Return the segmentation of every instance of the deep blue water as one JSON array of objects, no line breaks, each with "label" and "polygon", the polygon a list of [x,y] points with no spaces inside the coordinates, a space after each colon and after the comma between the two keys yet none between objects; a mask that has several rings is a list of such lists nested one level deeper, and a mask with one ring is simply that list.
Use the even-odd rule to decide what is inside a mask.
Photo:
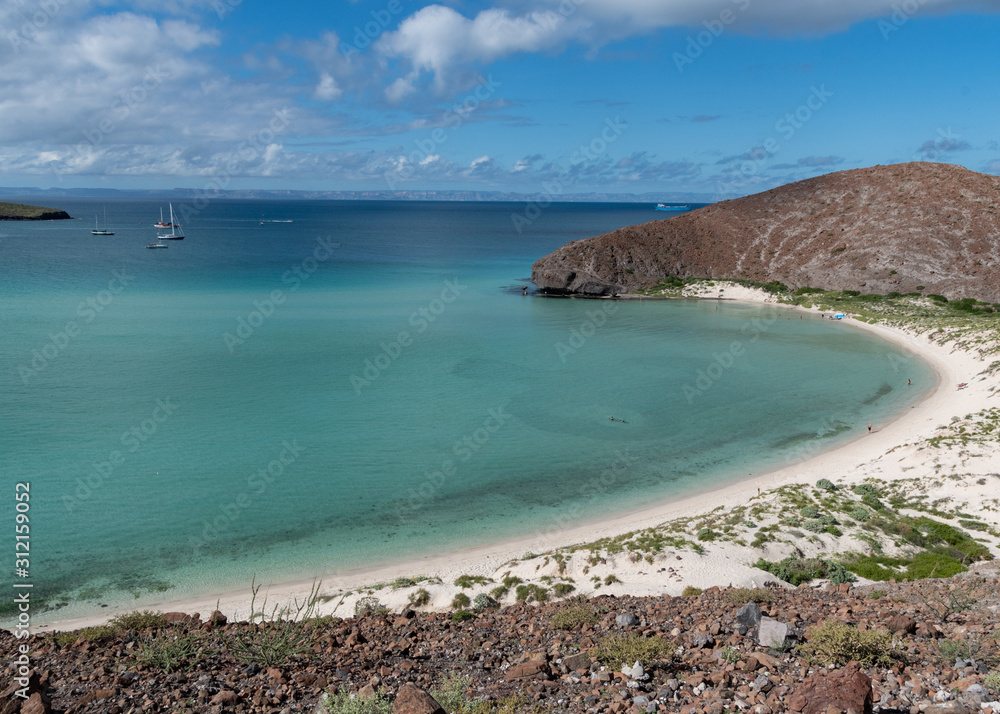
[{"label": "deep blue water", "polygon": [[[56,616],[244,587],[252,581],[309,577],[502,540],[634,509],[763,470],[837,443],[907,407],[934,379],[928,366],[849,326],[763,307],[702,302],[618,302],[550,299],[522,294],[533,261],[569,241],[665,216],[645,204],[553,204],[518,232],[511,214],[524,216],[524,204],[465,203],[214,201],[201,210],[173,205],[188,238],[148,251],[161,205],[147,201],[55,201],[79,220],[0,224],[0,474],[13,520],[15,482],[31,481],[31,576],[38,599],[66,604]],[[92,236],[93,217],[106,205],[113,237]]]}]

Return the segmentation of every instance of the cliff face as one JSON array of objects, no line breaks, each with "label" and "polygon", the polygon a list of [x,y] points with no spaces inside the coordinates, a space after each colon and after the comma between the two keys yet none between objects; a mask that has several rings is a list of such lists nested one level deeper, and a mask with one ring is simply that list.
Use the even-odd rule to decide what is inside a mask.
[{"label": "cliff face", "polygon": [[573,242],[534,263],[531,280],[547,293],[595,296],[623,293],[654,285],[666,276],[750,279],[763,282],[778,280],[794,289],[805,286],[876,293],[910,292],[923,285],[923,292],[1000,302],[1000,178],[951,165],[919,162],[833,173],[742,198],[721,202],[669,219],[623,228],[599,237]]}]

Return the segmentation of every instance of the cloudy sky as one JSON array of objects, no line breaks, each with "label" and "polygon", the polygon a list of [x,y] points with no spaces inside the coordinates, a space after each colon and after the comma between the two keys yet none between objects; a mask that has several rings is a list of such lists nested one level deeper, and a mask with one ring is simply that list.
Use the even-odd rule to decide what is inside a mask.
[{"label": "cloudy sky", "polygon": [[458,189],[528,192],[696,192],[714,196],[744,194],[834,170],[915,160],[954,162],[978,171],[1000,173],[1000,4],[993,0],[463,0],[428,4],[419,0],[294,1],[281,4],[256,0],[0,0],[0,186],[151,188],[200,187],[349,190]]}]

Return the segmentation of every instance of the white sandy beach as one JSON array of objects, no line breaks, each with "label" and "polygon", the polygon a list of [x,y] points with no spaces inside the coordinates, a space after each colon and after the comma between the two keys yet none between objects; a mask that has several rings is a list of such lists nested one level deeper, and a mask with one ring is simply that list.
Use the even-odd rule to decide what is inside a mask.
[{"label": "white sandy beach", "polygon": [[[478,548],[357,572],[317,575],[324,599],[317,613],[351,617],[357,600],[368,594],[393,611],[402,610],[421,587],[431,596],[425,609],[452,609],[452,599],[459,591],[471,596],[489,591],[508,575],[529,583],[571,582],[576,594],[680,595],[686,586],[759,585],[775,577],[750,565],[760,557],[776,561],[796,551],[808,557],[851,550],[864,551],[867,547],[847,534],[839,538],[823,533],[799,540],[790,537],[756,547],[731,541],[705,543],[701,554],[690,548],[668,549],[648,559],[626,552],[596,558],[586,550],[564,553],[560,558],[544,557],[554,550],[688,518],[686,526],[697,529],[697,515],[776,503],[775,489],[790,484],[813,484],[824,477],[845,488],[872,479],[900,483],[945,510],[958,509],[997,529],[1000,525],[1000,444],[974,442],[958,448],[931,448],[924,442],[981,410],[1000,407],[1000,374],[986,374],[993,357],[983,359],[979,354],[897,329],[846,319],[844,329],[865,329],[897,344],[933,366],[940,382],[928,397],[888,424],[874,424],[870,435],[865,424],[858,424],[858,438],[836,449],[814,455],[780,469],[722,488],[613,518]],[[249,589],[201,598],[147,605],[143,609],[208,614],[217,608],[231,619],[247,619],[250,606]],[[700,297],[740,301],[772,302],[766,293],[733,284],[702,289]],[[314,581],[265,584],[269,604],[282,604],[307,595]],[[107,611],[96,617],[52,622],[36,627],[35,631],[70,630],[103,622],[118,613]],[[461,575],[480,576],[488,581],[462,591],[452,583]],[[414,585],[395,589],[387,585],[400,577],[429,578]],[[1000,557],[1000,545],[994,537],[981,532],[973,534]],[[755,528],[777,521],[778,512],[771,521],[757,521]],[[901,369],[899,377],[904,384],[908,376]],[[525,560],[525,553],[543,554]],[[513,591],[502,602],[513,602]]]}]

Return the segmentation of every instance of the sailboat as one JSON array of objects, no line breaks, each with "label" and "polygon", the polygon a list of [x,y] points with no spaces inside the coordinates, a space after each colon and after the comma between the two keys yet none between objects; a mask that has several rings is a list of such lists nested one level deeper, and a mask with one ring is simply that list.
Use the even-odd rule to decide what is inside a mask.
[{"label": "sailboat", "polygon": [[172,209],[172,203],[170,204],[170,221],[169,225],[171,229],[171,233],[158,235],[158,240],[181,240],[185,237],[182,232],[178,232],[178,226],[174,223],[174,219]]},{"label": "sailboat", "polygon": [[107,230],[106,207],[104,209],[105,225],[103,230],[99,229],[97,216],[95,214],[95,229],[91,231],[91,235],[103,235],[108,236],[115,235],[115,233],[111,231]]},{"label": "sailboat", "polygon": [[160,228],[170,228],[174,227],[172,220],[168,223],[164,222],[163,217],[162,206],[160,210],[161,217],[159,222],[154,224],[155,227]]}]

